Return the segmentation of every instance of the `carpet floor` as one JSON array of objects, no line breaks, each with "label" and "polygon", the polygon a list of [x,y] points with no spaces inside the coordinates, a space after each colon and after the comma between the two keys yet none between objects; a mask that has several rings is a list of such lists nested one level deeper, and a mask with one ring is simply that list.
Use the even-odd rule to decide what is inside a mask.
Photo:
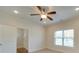
[{"label": "carpet floor", "polygon": [[33,53],[61,53],[61,52],[53,50],[47,49],[44,49],[40,50]]}]

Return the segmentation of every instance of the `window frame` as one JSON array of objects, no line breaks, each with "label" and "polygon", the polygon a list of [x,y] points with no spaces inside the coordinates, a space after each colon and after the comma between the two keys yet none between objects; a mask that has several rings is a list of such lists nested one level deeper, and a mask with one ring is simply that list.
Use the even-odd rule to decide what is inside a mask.
[{"label": "window frame", "polygon": [[[61,30],[58,30],[54,32],[54,44],[57,46],[69,47],[74,47],[74,29],[65,29]],[[65,46],[64,44],[64,39],[65,41],[64,37],[65,39],[64,35],[64,31],[66,31],[67,30],[73,30],[73,46]],[[55,33],[58,31],[62,31],[63,32],[62,35],[62,45],[56,45],[56,40]]]}]

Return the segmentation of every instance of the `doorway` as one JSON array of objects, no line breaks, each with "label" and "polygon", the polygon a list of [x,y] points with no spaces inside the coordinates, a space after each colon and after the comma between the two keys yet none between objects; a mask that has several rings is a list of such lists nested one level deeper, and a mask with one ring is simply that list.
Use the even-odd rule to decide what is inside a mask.
[{"label": "doorway", "polygon": [[17,53],[28,53],[28,30],[27,29],[19,28],[18,28],[17,32],[18,32],[17,45]]}]

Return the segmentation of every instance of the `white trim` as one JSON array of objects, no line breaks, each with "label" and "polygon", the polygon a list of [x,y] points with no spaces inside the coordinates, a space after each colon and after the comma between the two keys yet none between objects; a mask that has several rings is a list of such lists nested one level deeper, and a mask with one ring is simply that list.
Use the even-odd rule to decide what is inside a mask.
[{"label": "white trim", "polygon": [[35,49],[31,50],[33,49],[29,50],[29,53],[34,53],[43,49],[44,49],[46,48],[41,48],[39,49]]},{"label": "white trim", "polygon": [[52,48],[48,48],[48,49],[57,51],[62,53],[66,53],[62,50]]}]

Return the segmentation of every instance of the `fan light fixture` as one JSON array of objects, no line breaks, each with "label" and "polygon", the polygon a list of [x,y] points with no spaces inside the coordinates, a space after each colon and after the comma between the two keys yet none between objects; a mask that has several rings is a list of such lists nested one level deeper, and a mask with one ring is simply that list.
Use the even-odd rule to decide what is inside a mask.
[{"label": "fan light fixture", "polygon": [[47,21],[42,22],[45,24],[46,22]]},{"label": "fan light fixture", "polygon": [[41,15],[41,18],[45,18],[46,20],[47,16],[45,15]]},{"label": "fan light fixture", "polygon": [[42,21],[48,19],[52,21],[53,21],[53,19],[51,15],[57,14],[56,13],[56,11],[49,11],[49,9],[44,8],[40,6],[36,6],[38,10],[39,11],[41,12],[39,13],[35,14],[31,14],[29,15],[34,16],[38,15],[36,16],[40,15],[41,19],[40,17],[40,21]]}]

